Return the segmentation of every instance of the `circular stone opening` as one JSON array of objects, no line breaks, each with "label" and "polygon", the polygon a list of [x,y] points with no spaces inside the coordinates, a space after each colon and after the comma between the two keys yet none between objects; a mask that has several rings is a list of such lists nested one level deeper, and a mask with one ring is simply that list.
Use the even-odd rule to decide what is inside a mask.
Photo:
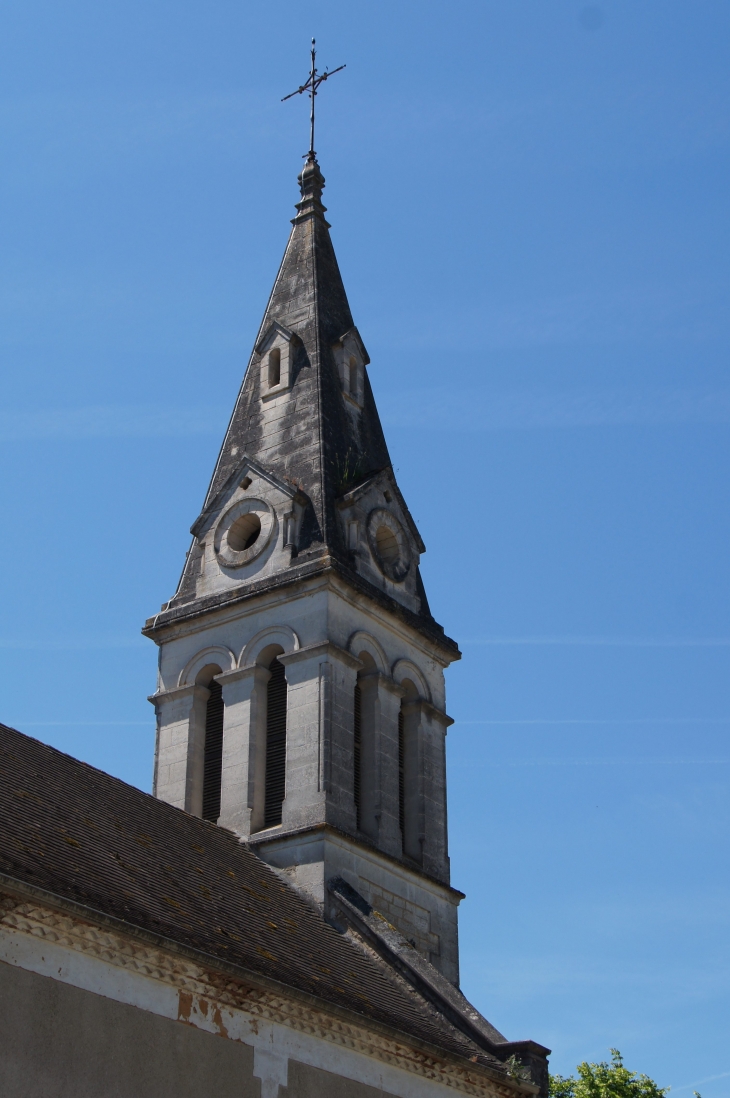
[{"label": "circular stone opening", "polygon": [[248,512],[237,519],[230,527],[227,537],[228,547],[235,552],[241,552],[251,547],[257,540],[261,532],[261,520],[256,512]]},{"label": "circular stone opening", "polygon": [[394,565],[398,560],[400,556],[400,550],[398,541],[393,531],[388,526],[380,525],[376,532],[376,544],[378,555],[384,563]]}]

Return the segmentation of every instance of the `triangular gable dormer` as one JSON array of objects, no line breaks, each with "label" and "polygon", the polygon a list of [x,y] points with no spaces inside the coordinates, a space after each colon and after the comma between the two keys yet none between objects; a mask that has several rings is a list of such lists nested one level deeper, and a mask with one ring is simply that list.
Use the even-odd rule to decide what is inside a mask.
[{"label": "triangular gable dormer", "polygon": [[189,553],[180,587],[173,601],[187,601],[223,592],[230,587],[260,579],[289,567],[297,549],[302,520],[308,501],[299,488],[245,454],[237,466],[191,527],[194,543]]},{"label": "triangular gable dormer", "polygon": [[344,398],[359,410],[363,407],[365,387],[364,369],[370,362],[370,358],[357,329],[353,325],[333,346],[333,351]]},{"label": "triangular gable dormer", "polygon": [[260,389],[262,400],[266,401],[290,389],[293,381],[294,368],[294,352],[300,341],[295,333],[277,321],[273,321],[267,328],[260,340],[256,344],[255,353],[260,358]]},{"label": "triangular gable dormer", "polygon": [[338,509],[346,545],[358,573],[416,613],[421,612],[422,591],[418,573],[420,555],[427,550],[399,489],[391,468],[386,468],[345,493],[338,499]]},{"label": "triangular gable dormer", "polygon": [[[192,525],[189,531],[197,538],[209,522],[211,516],[221,509],[226,500],[237,487],[248,490],[254,478],[259,478],[293,501],[295,500],[302,506],[306,504],[306,497],[296,485],[284,479],[249,456],[244,453],[238,465],[229,476],[223,486],[207,505]],[[243,483],[246,479],[248,483],[244,488]]]}]

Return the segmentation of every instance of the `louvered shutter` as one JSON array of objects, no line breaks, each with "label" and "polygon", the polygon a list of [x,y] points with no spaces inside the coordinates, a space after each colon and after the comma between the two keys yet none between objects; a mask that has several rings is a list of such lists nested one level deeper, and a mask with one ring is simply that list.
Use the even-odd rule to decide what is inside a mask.
[{"label": "louvered shutter", "polygon": [[282,804],[285,794],[287,687],[284,666],[275,658],[270,667],[271,677],[267,685],[267,722],[264,827],[270,827],[282,823]]},{"label": "louvered shutter", "polygon": [[206,718],[202,815],[204,819],[216,822],[220,814],[222,762],[224,708],[221,685],[213,679],[209,685],[210,695],[207,703]]},{"label": "louvered shutter", "polygon": [[359,830],[361,826],[361,757],[362,741],[361,718],[361,689],[357,683],[354,690],[354,733],[353,756],[353,780],[354,800],[356,815],[356,825]]},{"label": "louvered shutter", "polygon": [[399,824],[402,838],[405,839],[405,737],[403,707],[400,708],[398,718],[398,783],[399,805]]}]

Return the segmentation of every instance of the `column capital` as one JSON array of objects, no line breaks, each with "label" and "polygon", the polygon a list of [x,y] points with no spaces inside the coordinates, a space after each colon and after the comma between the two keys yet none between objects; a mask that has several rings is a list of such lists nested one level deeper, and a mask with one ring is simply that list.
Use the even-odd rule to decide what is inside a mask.
[{"label": "column capital", "polygon": [[227,671],[215,676],[215,680],[220,683],[221,687],[231,684],[252,680],[254,683],[259,682],[267,683],[272,675],[270,670],[258,664],[251,664],[246,666]]},{"label": "column capital", "polygon": [[279,661],[286,666],[305,660],[315,658],[319,656],[326,656],[334,658],[354,670],[359,670],[364,664],[347,650],[328,640],[306,646],[290,653],[283,654],[278,657]]},{"label": "column capital", "polygon": [[174,687],[166,691],[161,691],[149,696],[147,700],[154,705],[178,701],[189,697],[192,701],[196,698],[208,699],[210,692],[208,688],[199,684],[187,684],[182,686]]},{"label": "column capital", "polygon": [[454,723],[454,719],[449,716],[443,711],[436,707],[425,698],[419,697],[403,704],[403,708],[404,714],[414,714],[412,713],[424,714],[437,723],[441,724],[445,729]]},{"label": "column capital", "polygon": [[406,692],[405,688],[395,682],[395,680],[381,672],[374,672],[373,677],[377,676],[378,680],[378,685],[383,687],[387,691],[396,697],[401,699],[405,696]]},{"label": "column capital", "polygon": [[379,690],[381,687],[394,696],[400,698],[405,697],[405,689],[395,682],[391,677],[379,670],[375,669],[364,673],[358,676],[358,682],[365,688],[375,688]]}]

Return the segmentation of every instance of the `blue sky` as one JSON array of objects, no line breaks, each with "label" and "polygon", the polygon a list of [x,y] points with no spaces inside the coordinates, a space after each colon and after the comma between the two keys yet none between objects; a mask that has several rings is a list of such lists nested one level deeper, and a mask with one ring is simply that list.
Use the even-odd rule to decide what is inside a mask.
[{"label": "blue sky", "polygon": [[728,192],[730,8],[724,0],[457,0],[453,2],[293,2],[24,0],[5,4],[0,22],[0,302],[2,505],[0,666],[3,720],[148,789],[151,776],[155,651],[138,628],[172,592],[288,231],[308,129],[304,101],[279,102],[306,76],[308,38],[317,35],[322,65],[348,67],[322,90],[318,143],[334,240],[356,321],[372,358],[370,373],[400,482],[428,547],[423,569],[432,607],[465,656],[449,673],[450,826],[453,882],[467,893],[461,917],[463,986],[479,1008],[512,1038],[532,1037],[551,1046],[556,1071],[620,1048],[630,1066],[687,1095],[728,1095],[728,784],[730,757],[728,573]]}]

